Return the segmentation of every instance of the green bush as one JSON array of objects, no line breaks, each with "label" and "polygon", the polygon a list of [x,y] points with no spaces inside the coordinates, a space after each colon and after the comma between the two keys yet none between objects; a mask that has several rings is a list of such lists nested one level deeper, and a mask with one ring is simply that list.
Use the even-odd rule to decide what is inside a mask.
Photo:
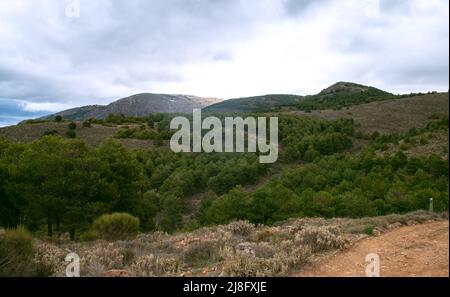
[{"label": "green bush", "polygon": [[95,220],[93,225],[94,229],[100,238],[103,238],[109,240],[121,240],[128,239],[132,238],[137,235],[139,228],[139,219],[127,213],[114,213],[101,216]]},{"label": "green bush", "polygon": [[75,122],[71,122],[68,126],[68,127],[70,130],[74,130],[78,127],[77,126]]},{"label": "green bush", "polygon": [[366,226],[364,230],[364,233],[367,235],[374,235],[374,227],[372,226]]},{"label": "green bush", "polygon": [[69,138],[76,138],[76,132],[72,130],[68,130],[66,133],[66,137]]},{"label": "green bush", "polygon": [[427,139],[425,138],[421,138],[420,140],[420,144],[423,145],[427,145],[429,143]]},{"label": "green bush", "polygon": [[0,237],[0,276],[32,276],[34,271],[34,265],[31,264],[34,256],[34,251],[32,242],[32,238],[25,229],[20,227],[16,229],[6,230]]},{"label": "green bush", "polygon": [[58,131],[54,129],[50,130],[46,130],[43,135],[45,136],[54,135],[58,135]]},{"label": "green bush", "polygon": [[89,121],[85,121],[85,123],[84,121],[82,125],[84,126],[82,127],[89,128],[91,127],[91,123]]},{"label": "green bush", "polygon": [[79,239],[81,241],[86,242],[93,241],[97,239],[97,234],[94,230],[91,230],[84,232],[80,234]]},{"label": "green bush", "polygon": [[57,122],[61,122],[62,120],[62,116],[59,115],[55,117],[55,121]]}]

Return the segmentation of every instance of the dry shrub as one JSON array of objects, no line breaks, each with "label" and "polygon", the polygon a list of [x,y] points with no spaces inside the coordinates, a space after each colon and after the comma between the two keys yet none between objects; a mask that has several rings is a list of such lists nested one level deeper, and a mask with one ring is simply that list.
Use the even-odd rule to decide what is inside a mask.
[{"label": "dry shrub", "polygon": [[274,256],[276,252],[276,250],[273,246],[266,242],[255,243],[251,242],[242,242],[244,243],[239,243],[235,248],[236,252],[241,254],[246,255],[254,256],[260,258],[269,258]]},{"label": "dry shrub", "polygon": [[236,277],[263,277],[272,276],[285,275],[288,270],[288,267],[284,266],[283,263],[274,258],[267,259],[259,258],[247,257],[242,255],[238,255],[234,260],[227,263],[226,264],[223,269],[223,273],[227,276]]},{"label": "dry shrub", "polygon": [[142,233],[138,234],[135,240],[134,239],[135,242],[150,243],[166,240],[170,237],[168,234],[160,231],[154,231],[156,232],[148,233]]},{"label": "dry shrub", "polygon": [[422,210],[418,210],[404,215],[406,221],[413,221],[417,222],[422,223],[429,220],[434,220],[445,219],[447,213],[443,213],[433,212]]},{"label": "dry shrub", "polygon": [[191,266],[195,267],[199,267],[220,261],[221,257],[220,256],[220,250],[221,246],[218,241],[198,241],[190,244],[187,249],[183,253],[183,258],[184,262]]},{"label": "dry shrub", "polygon": [[38,268],[37,275],[42,276],[55,276],[60,277],[65,276],[65,270],[67,263],[65,262],[65,258],[68,252],[54,245],[44,242],[40,241],[36,241],[35,246],[35,255],[33,260]]},{"label": "dry shrub", "polygon": [[295,242],[299,244],[306,245],[310,247],[312,252],[319,252],[326,251],[334,249],[341,249],[346,245],[347,241],[343,237],[338,234],[339,232],[337,228],[332,226],[323,226],[319,227],[307,226],[295,235]]},{"label": "dry shrub", "polygon": [[255,241],[270,241],[273,236],[274,236],[274,232],[272,230],[268,229],[264,229],[264,230],[257,231],[254,236]]},{"label": "dry shrub", "polygon": [[280,227],[261,227],[261,229],[257,230],[256,231],[252,233],[251,237],[250,237],[252,241],[261,242],[278,242],[292,237],[287,230],[284,230]]},{"label": "dry shrub", "polygon": [[124,265],[123,260],[123,255],[122,251],[111,243],[106,244],[103,242],[98,243],[100,244],[95,245],[81,256],[80,263],[81,272],[83,276],[101,276],[105,271],[113,269],[122,269]]},{"label": "dry shrub", "polygon": [[227,225],[222,226],[223,230],[231,232],[234,235],[244,236],[248,236],[255,230],[255,226],[247,221],[236,221],[232,222]]},{"label": "dry shrub", "polygon": [[287,252],[282,250],[270,258],[262,258],[239,254],[225,262],[222,275],[226,276],[245,277],[257,277],[280,276],[287,276],[293,268],[297,268],[301,264],[305,263],[310,255],[310,250],[306,247],[295,247],[290,244],[291,249]]},{"label": "dry shrub", "polygon": [[130,267],[131,272],[136,276],[146,277],[161,276],[177,276],[180,270],[180,264],[178,260],[174,258],[170,257],[166,258],[160,257],[159,257],[152,254],[138,257],[134,263]]}]

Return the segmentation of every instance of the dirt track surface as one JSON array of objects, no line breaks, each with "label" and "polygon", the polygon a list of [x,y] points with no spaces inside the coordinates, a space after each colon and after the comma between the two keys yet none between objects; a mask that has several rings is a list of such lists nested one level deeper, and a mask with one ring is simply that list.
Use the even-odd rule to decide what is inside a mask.
[{"label": "dirt track surface", "polygon": [[377,253],[380,257],[380,276],[449,276],[449,221],[439,221],[437,222],[428,222],[424,224],[402,227],[376,237],[367,238],[360,241],[347,250],[336,253],[319,260],[303,270],[296,276],[366,276],[365,272],[367,264],[364,259],[368,253]]}]

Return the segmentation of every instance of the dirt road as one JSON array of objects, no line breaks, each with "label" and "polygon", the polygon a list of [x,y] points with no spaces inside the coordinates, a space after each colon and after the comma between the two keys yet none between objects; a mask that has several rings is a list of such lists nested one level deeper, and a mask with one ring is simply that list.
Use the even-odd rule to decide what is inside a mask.
[{"label": "dirt road", "polygon": [[367,238],[358,242],[349,249],[320,259],[303,270],[296,276],[366,276],[365,272],[367,264],[364,259],[368,253],[377,253],[380,257],[380,276],[449,276],[449,221],[439,221],[410,226],[402,227],[376,237]]}]

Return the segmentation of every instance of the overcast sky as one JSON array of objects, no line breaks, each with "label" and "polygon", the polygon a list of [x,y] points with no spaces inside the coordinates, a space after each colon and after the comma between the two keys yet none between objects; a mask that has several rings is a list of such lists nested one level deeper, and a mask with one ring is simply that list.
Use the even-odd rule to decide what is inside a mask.
[{"label": "overcast sky", "polygon": [[449,76],[449,0],[150,0],[78,0],[80,8],[77,12],[77,0],[0,0],[0,125],[15,123],[25,117],[32,117],[76,106],[92,104],[106,104],[119,98],[142,92],[181,94],[226,98],[274,93],[313,94],[337,81],[351,81],[373,86],[395,93],[419,91],[447,91]]}]

